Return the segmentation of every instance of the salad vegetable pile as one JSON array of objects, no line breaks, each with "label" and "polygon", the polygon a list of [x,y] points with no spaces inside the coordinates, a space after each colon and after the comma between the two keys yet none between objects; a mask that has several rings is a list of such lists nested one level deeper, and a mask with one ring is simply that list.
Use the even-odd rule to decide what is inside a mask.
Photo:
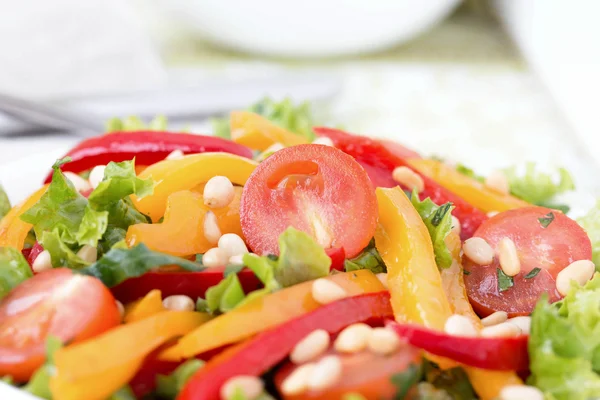
[{"label": "salad vegetable pile", "polygon": [[48,400],[108,400],[155,399],[202,400],[331,399],[352,400],[387,399],[584,400],[600,397],[600,278],[595,272],[600,263],[600,205],[578,221],[567,217],[568,207],[557,202],[554,196],[575,187],[569,173],[561,168],[555,177],[528,165],[522,173],[514,167],[482,177],[466,166],[423,156],[392,141],[374,139],[316,125],[308,106],[266,99],[215,123],[215,137],[168,131],[163,117],[146,124],[135,118],[110,120],[105,134],[81,142],[53,165],[44,184],[20,204],[12,206],[0,186],[0,376],[4,382]]}]

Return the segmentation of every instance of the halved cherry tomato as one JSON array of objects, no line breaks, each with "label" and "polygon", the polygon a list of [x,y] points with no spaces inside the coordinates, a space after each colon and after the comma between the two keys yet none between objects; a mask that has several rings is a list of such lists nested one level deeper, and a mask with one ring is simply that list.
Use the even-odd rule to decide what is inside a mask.
[{"label": "halved cherry tomato", "polygon": [[324,248],[339,247],[344,249],[347,257],[353,257],[366,247],[373,235],[377,224],[377,202],[367,174],[353,158],[332,147],[320,145],[300,145],[280,150],[269,157],[257,167],[248,180],[243,191],[240,212],[243,230],[248,244],[256,254],[278,254],[278,236],[291,225],[313,236]]},{"label": "halved cherry tomato", "polygon": [[[555,280],[558,273],[574,261],[591,259],[591,245],[589,237],[577,223],[560,212],[542,207],[526,207],[501,213],[483,223],[473,236],[484,238],[495,250],[501,239],[507,237],[515,243],[521,264],[521,272],[513,278],[514,285],[500,292],[498,281],[499,260],[497,256],[489,266],[479,266],[464,256],[465,282],[469,297],[476,312],[482,317],[497,311],[506,311],[510,316],[525,315],[531,313],[537,301],[542,293],[548,293],[552,302],[562,298],[556,289]],[[525,278],[535,268],[541,268],[534,277]]]},{"label": "halved cherry tomato", "polygon": [[339,353],[331,349],[326,355],[336,354],[340,359],[342,366],[342,378],[334,385],[324,390],[311,390],[295,395],[286,395],[281,391],[282,384],[288,376],[296,370],[299,366],[288,361],[276,374],[274,380],[277,388],[283,399],[288,400],[300,400],[304,399],[319,400],[343,400],[348,393],[354,393],[362,395],[367,399],[392,399],[397,394],[398,388],[392,381],[392,375],[405,373],[410,374],[407,370],[412,366],[418,371],[421,365],[422,358],[421,353],[418,349],[409,345],[404,345],[395,353],[388,356],[378,355],[368,350],[357,353],[349,354]]},{"label": "halved cherry tomato", "polygon": [[96,278],[75,274],[71,270],[60,268],[40,273],[20,285],[10,292],[0,305],[0,375],[9,375],[19,382],[27,381],[32,374],[45,360],[45,342],[49,335],[56,336],[64,343],[81,341],[97,335],[119,324],[120,315],[113,297],[106,287]]}]

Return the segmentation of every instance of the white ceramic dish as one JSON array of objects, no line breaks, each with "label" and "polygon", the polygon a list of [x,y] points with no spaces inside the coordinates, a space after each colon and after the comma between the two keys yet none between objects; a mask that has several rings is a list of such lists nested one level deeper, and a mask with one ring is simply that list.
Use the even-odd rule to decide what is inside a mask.
[{"label": "white ceramic dish", "polygon": [[197,35],[218,45],[245,52],[288,57],[326,57],[379,51],[412,38],[434,25],[445,17],[459,4],[459,0],[429,0],[425,2],[415,2],[411,0],[380,0],[376,1],[358,0],[310,0],[298,1],[256,0],[252,1],[238,0],[205,1],[195,0],[154,0],[154,4],[181,25]]}]

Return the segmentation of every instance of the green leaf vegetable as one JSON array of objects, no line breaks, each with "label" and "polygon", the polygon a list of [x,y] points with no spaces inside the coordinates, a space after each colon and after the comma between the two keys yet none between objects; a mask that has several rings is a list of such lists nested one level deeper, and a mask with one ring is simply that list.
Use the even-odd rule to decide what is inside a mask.
[{"label": "green leaf vegetable", "polygon": [[161,399],[174,400],[187,382],[204,364],[203,361],[196,359],[192,359],[185,362],[179,366],[168,376],[162,375],[157,375],[157,387],[156,392]]},{"label": "green leaf vegetable", "polygon": [[64,345],[59,338],[53,336],[49,336],[46,340],[46,361],[33,375],[27,384],[22,389],[34,395],[44,399],[51,400],[52,398],[52,394],[49,386],[51,377],[56,373],[54,362],[54,353]]},{"label": "green leaf vegetable", "polygon": [[25,280],[32,276],[31,268],[20,251],[11,247],[0,247],[0,299],[7,295],[12,289]]},{"label": "green leaf vegetable", "polygon": [[106,133],[115,132],[147,130],[154,131],[163,131],[167,129],[167,118],[164,116],[157,116],[148,124],[144,123],[139,117],[134,116],[130,116],[124,119],[116,118],[109,119],[106,124]]},{"label": "green leaf vegetable", "polygon": [[504,273],[502,269],[498,268],[497,267],[498,287],[498,291],[501,292],[505,291],[514,286],[514,282],[513,277],[509,276]]},{"label": "green leaf vegetable", "polygon": [[119,163],[109,163],[106,168],[103,180],[87,199],[80,194],[60,170],[60,166],[70,159],[59,160],[53,167],[54,173],[48,189],[38,202],[21,216],[21,220],[33,224],[37,239],[50,254],[53,266],[65,266],[73,268],[80,268],[89,264],[76,255],[76,251],[80,246],[87,245],[101,248],[100,256],[109,250],[109,246],[124,239],[127,227],[133,223],[148,222],[147,218],[133,207],[128,196],[134,194],[142,197],[153,192],[153,182],[149,180],[142,180],[136,177],[134,161],[126,161]]},{"label": "green leaf vegetable", "polygon": [[133,391],[130,386],[129,387],[128,385],[121,388],[111,395],[107,400],[136,400],[136,397]]},{"label": "green leaf vegetable", "polygon": [[419,394],[423,394],[421,398],[434,400],[450,399],[473,400],[477,399],[475,392],[463,368],[457,367],[445,370],[440,369],[435,363],[426,360],[423,365],[425,380],[432,386],[425,385],[422,382],[419,386]]},{"label": "green leaf vegetable", "polygon": [[8,196],[5,191],[1,184],[0,187],[0,219],[1,219],[10,211],[11,207],[11,205]]},{"label": "green leaf vegetable", "polygon": [[[256,113],[270,120],[270,121],[283,128],[304,137],[310,142],[316,137],[312,129],[315,124],[309,103],[304,103],[296,105],[288,98],[281,101],[277,102],[267,97],[259,101],[248,108],[248,111]],[[230,139],[231,135],[229,118],[212,119],[214,134],[217,136]]]},{"label": "green leaf vegetable", "polygon": [[414,364],[410,364],[404,371],[395,374],[391,376],[390,380],[392,384],[396,387],[396,393],[394,397],[396,399],[405,399],[410,390],[421,380],[423,373],[422,367]]},{"label": "green leaf vegetable", "polygon": [[595,206],[590,209],[586,215],[576,220],[579,224],[586,232],[591,240],[592,248],[592,260],[596,266],[596,270],[600,272],[600,200],[598,200]]},{"label": "green leaf vegetable", "polygon": [[411,194],[411,202],[423,220],[430,234],[434,251],[436,263],[439,269],[445,269],[450,267],[452,263],[452,256],[445,242],[445,239],[451,231],[452,225],[451,212],[453,207],[450,203],[446,203],[440,206],[436,205],[430,198],[420,201],[417,192]]},{"label": "green leaf vegetable", "polygon": [[575,283],[564,299],[554,304],[549,304],[546,296],[539,301],[532,314],[531,332],[529,342],[529,349],[531,374],[528,383],[536,386],[544,392],[547,399],[558,400],[584,400],[600,397],[600,276],[597,275],[583,287],[578,287]]},{"label": "green leaf vegetable", "polygon": [[243,301],[246,296],[236,273],[231,273],[216,285],[209,288],[205,293],[206,307],[207,311],[212,313],[219,312],[225,313],[233,309]]},{"label": "green leaf vegetable", "polygon": [[345,260],[344,265],[345,271],[348,272],[363,269],[367,269],[374,273],[382,273],[387,271],[387,268],[375,246],[374,240],[372,239],[369,244],[360,254],[353,258]]},{"label": "green leaf vegetable", "polygon": [[480,182],[483,183],[485,179],[483,176],[476,174],[476,172],[472,169],[463,164],[457,164],[456,167],[457,172],[467,176]]},{"label": "green leaf vegetable", "polygon": [[139,244],[132,248],[121,248],[118,244],[94,264],[76,271],[82,274],[92,276],[100,279],[107,287],[113,287],[129,278],[140,276],[161,266],[168,265],[175,265],[190,271],[201,271],[205,268],[197,263],[181,258],[162,253],[151,251],[143,244]]},{"label": "green leaf vegetable", "polygon": [[504,171],[509,183],[511,194],[528,202],[533,204],[550,208],[559,209],[563,211],[568,210],[566,206],[552,203],[554,197],[559,194],[576,189],[573,180],[569,172],[563,168],[558,169],[559,178],[557,182],[553,178],[552,174],[546,174],[535,169],[535,163],[526,163],[524,175],[520,176],[515,166],[505,169]]}]

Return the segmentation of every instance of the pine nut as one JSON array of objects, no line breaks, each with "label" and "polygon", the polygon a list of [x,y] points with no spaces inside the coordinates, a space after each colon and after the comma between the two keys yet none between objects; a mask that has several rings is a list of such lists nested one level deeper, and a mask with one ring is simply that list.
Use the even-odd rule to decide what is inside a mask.
[{"label": "pine nut", "polygon": [[522,334],[521,329],[517,325],[507,322],[502,322],[502,323],[491,326],[484,327],[480,332],[480,336],[489,338],[494,337],[509,337],[518,336]]},{"label": "pine nut", "polygon": [[465,256],[474,262],[479,265],[488,265],[492,263],[494,256],[494,251],[491,247],[483,238],[477,237],[473,237],[466,240],[463,245],[463,252]]},{"label": "pine nut", "polygon": [[313,363],[308,363],[298,367],[283,381],[281,386],[281,390],[284,395],[291,396],[300,394],[307,390],[308,380],[314,368],[315,364]]},{"label": "pine nut", "polygon": [[205,237],[209,243],[216,246],[219,240],[222,235],[221,231],[218,225],[217,217],[213,212],[209,210],[205,215],[204,219],[203,228],[203,232]]},{"label": "pine nut", "polygon": [[530,334],[531,322],[531,317],[529,316],[518,316],[516,317],[510,318],[507,322],[511,323],[517,326],[521,329],[522,333],[525,334],[529,335]]},{"label": "pine nut", "polygon": [[298,364],[304,363],[315,359],[323,354],[328,349],[330,342],[330,337],[328,332],[322,329],[317,329],[310,333],[299,342],[295,346],[290,354],[290,359],[293,363]]},{"label": "pine nut", "polygon": [[313,282],[312,287],[312,296],[318,303],[323,304],[328,304],[335,301],[342,299],[348,296],[345,290],[337,284],[328,280],[323,278],[319,278]]},{"label": "pine nut", "polygon": [[397,351],[401,344],[401,340],[396,333],[386,328],[379,327],[373,329],[368,339],[367,348],[368,346],[369,350],[376,354],[383,355],[389,355]]},{"label": "pine nut", "polygon": [[231,378],[225,382],[221,388],[220,393],[222,400],[228,400],[233,399],[237,392],[242,394],[244,399],[251,400],[258,398],[262,393],[264,389],[264,383],[260,378],[248,375],[240,375]]},{"label": "pine nut", "polygon": [[323,136],[316,138],[312,143],[312,144],[316,144],[329,146],[333,147],[334,145],[333,141],[329,138],[324,136]]},{"label": "pine nut", "polygon": [[509,385],[501,389],[499,396],[499,400],[544,400],[544,396],[542,392],[537,388],[532,386],[518,385]]},{"label": "pine nut", "polygon": [[184,152],[179,149],[177,149],[173,151],[164,159],[167,160],[178,160],[183,158],[184,156]]},{"label": "pine nut", "polygon": [[105,165],[98,165],[93,168],[90,172],[88,179],[90,184],[93,189],[97,188],[100,183],[104,179],[104,175],[106,167]]},{"label": "pine nut", "polygon": [[165,308],[172,311],[191,311],[195,310],[195,304],[193,300],[189,297],[185,295],[173,295],[165,298],[162,303]]},{"label": "pine nut", "polygon": [[491,218],[499,214],[499,212],[497,211],[490,211],[487,213],[487,217],[490,218]]},{"label": "pine nut", "polygon": [[385,289],[389,289],[387,277],[388,277],[387,273],[377,273],[376,276],[385,288]]},{"label": "pine nut", "polygon": [[322,390],[332,386],[341,378],[342,372],[342,366],[341,361],[338,356],[332,355],[322,358],[313,368],[308,379],[308,388],[314,390]]},{"label": "pine nut", "polygon": [[32,265],[32,269],[35,273],[39,273],[52,268],[51,256],[48,250],[43,250],[35,259]]},{"label": "pine nut", "polygon": [[228,255],[230,257],[238,255],[242,255],[248,253],[248,249],[242,238],[238,235],[233,233],[226,233],[219,238],[218,243],[218,247],[225,251]]},{"label": "pine nut", "polygon": [[75,189],[79,192],[84,192],[89,190],[93,188],[92,187],[89,182],[89,181],[83,178],[77,174],[68,171],[63,173],[66,178],[72,183]]},{"label": "pine nut", "polygon": [[571,281],[575,281],[578,285],[582,286],[593,277],[595,269],[594,263],[589,260],[580,260],[572,263],[557,274],[556,283],[557,290],[562,296],[566,296],[571,287]]},{"label": "pine nut", "polygon": [[424,182],[421,176],[416,173],[411,169],[405,166],[401,166],[395,168],[392,173],[392,176],[395,181],[411,190],[415,190],[419,193],[424,190]]},{"label": "pine nut", "polygon": [[116,305],[118,310],[122,320],[123,316],[124,317],[125,312],[124,305],[119,300],[115,300]]},{"label": "pine nut", "polygon": [[236,256],[231,256],[228,261],[228,264],[235,265],[244,265],[244,263],[243,259],[244,255],[234,255]]},{"label": "pine nut", "polygon": [[81,247],[81,249],[77,252],[77,256],[81,258],[83,260],[89,263],[93,263],[97,261],[97,248],[93,246],[89,245],[85,245]]},{"label": "pine nut", "polygon": [[363,350],[367,347],[367,343],[371,334],[372,328],[368,325],[361,323],[357,323],[349,326],[342,330],[334,342],[334,347],[338,352],[349,353],[355,353]]},{"label": "pine nut", "polygon": [[458,235],[460,235],[461,231],[461,225],[459,219],[453,215],[451,217],[452,222],[451,225],[451,230]]},{"label": "pine nut", "polygon": [[505,237],[500,240],[498,246],[498,250],[499,262],[502,270],[506,275],[510,276],[514,276],[518,274],[521,269],[521,265],[520,261],[515,244],[510,238]]},{"label": "pine nut", "polygon": [[228,265],[229,258],[226,252],[220,248],[216,247],[217,248],[212,248],[206,251],[202,257],[202,263],[205,267],[210,268],[224,266]]},{"label": "pine nut", "polygon": [[456,336],[473,337],[478,336],[478,332],[469,318],[465,316],[457,314],[454,314],[447,319],[444,327],[444,331],[450,335]]},{"label": "pine nut", "polygon": [[232,182],[227,177],[221,176],[214,176],[206,183],[203,194],[204,198],[204,204],[211,208],[221,208],[230,204],[233,200],[235,196],[235,191]]},{"label": "pine nut", "polygon": [[501,194],[508,194],[510,189],[508,181],[504,173],[500,171],[494,171],[487,176],[485,180],[484,185],[488,188]]},{"label": "pine nut", "polygon": [[504,322],[507,321],[507,313],[503,311],[497,311],[482,319],[481,318],[481,322],[484,327],[493,326]]}]

